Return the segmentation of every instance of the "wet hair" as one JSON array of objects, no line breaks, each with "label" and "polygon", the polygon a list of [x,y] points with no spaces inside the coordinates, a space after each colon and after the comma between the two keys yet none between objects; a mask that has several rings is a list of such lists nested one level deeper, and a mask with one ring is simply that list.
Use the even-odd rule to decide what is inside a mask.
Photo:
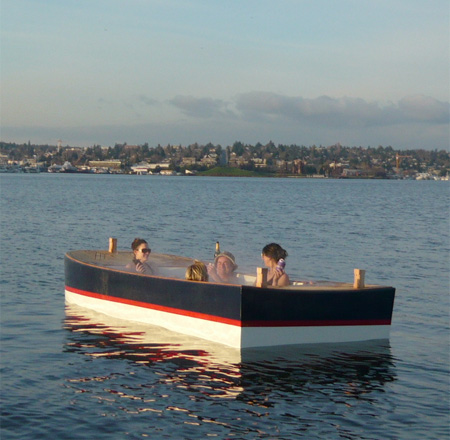
[{"label": "wet hair", "polygon": [[143,239],[139,238],[135,238],[131,245],[132,250],[134,251],[142,244],[149,244]]},{"label": "wet hair", "polygon": [[194,264],[193,264],[188,267],[186,271],[186,278],[187,280],[198,281],[208,281],[208,274],[206,266],[203,262],[196,260],[195,259]]},{"label": "wet hair", "polygon": [[263,248],[262,253],[264,255],[276,261],[280,260],[281,259],[285,259],[288,255],[287,251],[284,249],[279,245],[275,243],[270,243]]}]

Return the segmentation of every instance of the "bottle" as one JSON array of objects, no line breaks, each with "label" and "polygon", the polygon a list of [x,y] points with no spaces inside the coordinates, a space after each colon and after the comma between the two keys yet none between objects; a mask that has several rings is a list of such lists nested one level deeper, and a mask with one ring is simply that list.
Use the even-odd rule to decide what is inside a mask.
[{"label": "bottle", "polygon": [[216,243],[214,257],[215,259],[220,253],[220,245],[218,241]]},{"label": "bottle", "polygon": [[284,259],[279,259],[276,267],[276,270],[280,272],[284,272],[284,269],[286,264]]}]

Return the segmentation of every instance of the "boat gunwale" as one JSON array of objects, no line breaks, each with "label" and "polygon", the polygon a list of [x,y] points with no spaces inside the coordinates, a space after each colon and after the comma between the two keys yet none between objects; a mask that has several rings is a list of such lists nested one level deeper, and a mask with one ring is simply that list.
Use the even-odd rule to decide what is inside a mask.
[{"label": "boat gunwale", "polygon": [[[135,276],[168,280],[180,281],[188,283],[202,283],[202,281],[187,280],[183,278],[153,274],[147,274],[131,271],[126,269],[125,265],[120,267],[116,266],[109,266],[104,263],[107,257],[112,260],[118,257],[132,256],[132,251],[119,251],[115,253],[111,253],[105,250],[73,250],[65,252],[66,257],[85,265],[110,271],[123,273]],[[312,291],[319,293],[325,289],[329,291],[343,292],[356,290],[361,291],[374,290],[392,288],[393,286],[373,284],[367,284],[361,288],[356,288],[350,283],[330,281],[321,281],[307,282],[294,280],[289,286],[268,286],[262,289],[280,292]],[[155,261],[157,267],[166,268],[184,268],[193,263],[196,259],[172,254],[153,253],[153,258],[169,257],[171,259],[185,261],[184,265],[171,265],[159,264]],[[261,289],[253,284],[236,283],[238,284],[208,281],[207,284],[215,284],[221,286],[228,286]],[[240,273],[238,275],[250,277],[256,281],[256,275]],[[103,261],[101,258],[95,262],[93,261],[97,255],[103,255]],[[80,253],[87,254],[85,259],[78,255]]]}]

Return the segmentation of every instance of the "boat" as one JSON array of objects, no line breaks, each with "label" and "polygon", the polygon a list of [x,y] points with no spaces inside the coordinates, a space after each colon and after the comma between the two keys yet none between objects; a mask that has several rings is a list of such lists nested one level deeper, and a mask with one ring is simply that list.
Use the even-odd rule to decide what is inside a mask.
[{"label": "boat", "polygon": [[293,281],[288,287],[268,287],[264,281],[264,270],[259,269],[259,274],[263,273],[262,281],[257,275],[237,274],[238,284],[190,281],[184,279],[186,268],[195,261],[191,258],[165,254],[152,253],[148,261],[157,271],[157,276],[131,272],[125,267],[132,259],[132,252],[110,250],[80,250],[68,251],[65,256],[65,298],[67,304],[74,304],[116,318],[163,327],[172,331],[204,339],[236,348],[269,347],[304,344],[357,342],[389,338],[395,294],[395,288],[389,286],[367,285],[356,280],[354,284],[334,282],[312,282]]},{"label": "boat", "polygon": [[59,171],[61,173],[77,173],[78,171],[79,170],[68,161],[64,162],[64,163]]},{"label": "boat", "polygon": [[30,166],[28,166],[24,168],[24,172],[29,173],[40,173],[40,168],[38,166],[34,165]]},{"label": "boat", "polygon": [[50,173],[57,173],[61,172],[62,168],[62,166],[57,164],[53,164],[48,168],[47,172]]}]

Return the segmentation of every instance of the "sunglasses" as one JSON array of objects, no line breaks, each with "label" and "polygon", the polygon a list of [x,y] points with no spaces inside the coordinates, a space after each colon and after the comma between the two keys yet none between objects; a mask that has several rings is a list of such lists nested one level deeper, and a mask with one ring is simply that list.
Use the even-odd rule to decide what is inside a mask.
[{"label": "sunglasses", "polygon": [[139,250],[143,253],[151,253],[151,249],[147,248],[146,248]]}]

